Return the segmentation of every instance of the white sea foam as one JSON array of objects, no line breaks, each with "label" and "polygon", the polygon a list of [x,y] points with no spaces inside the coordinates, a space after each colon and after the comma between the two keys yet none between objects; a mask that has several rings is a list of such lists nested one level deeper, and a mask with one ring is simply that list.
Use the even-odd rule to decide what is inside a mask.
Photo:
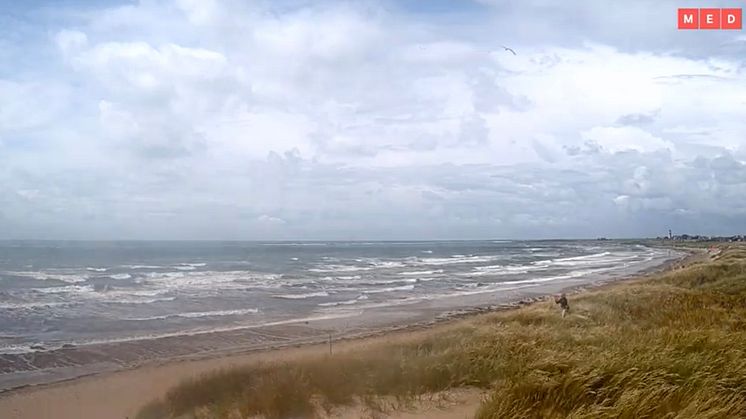
[{"label": "white sea foam", "polygon": [[598,269],[591,269],[572,271],[567,274],[547,277],[534,278],[522,280],[510,281],[501,282],[500,284],[514,284],[535,283],[539,283],[555,281],[565,279],[569,279],[581,277],[589,275],[595,273],[606,272],[611,269],[605,268],[600,268]]},{"label": "white sea foam", "polygon": [[93,285],[70,285],[66,286],[53,287],[39,288],[31,288],[30,290],[33,292],[48,294],[82,294],[87,293],[94,292],[94,288]]},{"label": "white sea foam", "polygon": [[415,283],[418,282],[418,278],[404,278],[382,279],[369,279],[367,278],[363,280],[354,280],[344,281],[346,280],[332,281],[336,284],[340,284],[359,287],[366,286],[375,286],[397,284]]},{"label": "white sea foam", "polygon": [[323,307],[330,307],[350,305],[356,304],[361,301],[363,300],[367,300],[369,298],[365,295],[361,295],[361,296],[351,300],[321,303],[319,303],[318,306]]},{"label": "white sea foam", "polygon": [[343,265],[321,265],[315,268],[309,268],[308,272],[323,273],[346,272],[350,272],[365,271],[373,269],[375,267],[367,266]]},{"label": "white sea foam", "polygon": [[476,267],[470,272],[466,272],[455,274],[459,276],[471,277],[476,276],[494,276],[511,275],[524,274],[536,269],[538,268],[533,268],[523,265],[489,265]]},{"label": "white sea foam", "polygon": [[147,274],[148,283],[154,286],[170,289],[178,289],[179,291],[202,290],[216,291],[230,289],[246,289],[260,287],[266,287],[275,288],[279,286],[277,279],[282,275],[272,274],[265,274],[242,271],[204,271],[202,272],[152,272]]},{"label": "white sea foam", "polygon": [[203,267],[207,265],[206,263],[179,263],[178,265],[174,267],[176,269],[182,271],[191,271],[197,269],[195,268]]},{"label": "white sea foam", "polygon": [[399,268],[407,266],[406,261],[382,260],[371,258],[359,258],[354,261],[365,265],[354,265],[332,264],[319,265],[316,267],[308,269],[309,272],[322,273],[349,272],[368,271],[376,269],[388,269]]},{"label": "white sea foam", "polygon": [[146,317],[136,318],[128,318],[123,320],[135,321],[139,321],[162,320],[170,318],[199,318],[206,317],[229,316],[233,316],[251,314],[255,314],[260,311],[254,307],[249,309],[223,310],[200,312],[190,312],[178,313],[163,315]]},{"label": "white sea foam", "polygon": [[87,267],[86,270],[96,272],[106,272],[107,270],[107,268],[101,268],[91,267]]},{"label": "white sea foam", "polygon": [[317,304],[318,306],[323,307],[333,307],[345,305],[350,305],[358,303],[358,302],[357,298],[352,300],[342,301],[325,303],[321,303]]},{"label": "white sea foam", "polygon": [[161,273],[157,272],[146,273],[146,277],[156,280],[161,279],[166,279],[181,278],[185,277],[185,274],[181,272],[165,272]]},{"label": "white sea foam", "polygon": [[608,251],[599,253],[573,257],[542,260],[533,262],[533,265],[543,267],[545,268],[558,266],[561,267],[577,267],[591,265],[619,263],[631,260],[637,259],[640,255],[626,255],[620,254],[614,255]]},{"label": "white sea foam", "polygon": [[416,285],[404,285],[404,286],[384,288],[380,289],[375,289],[365,290],[361,291],[366,294],[373,294],[393,292],[404,291],[410,291],[414,290],[415,286]]},{"label": "white sea foam", "polygon": [[531,262],[531,265],[535,267],[545,268],[550,266],[553,262],[553,259],[542,259],[544,260],[539,260]]},{"label": "white sea foam", "polygon": [[74,302],[26,302],[4,303],[0,303],[0,309],[13,310],[31,309],[38,308],[46,308],[62,306],[67,306],[75,304]]},{"label": "white sea foam", "polygon": [[593,254],[562,258],[551,260],[556,263],[559,262],[582,261],[596,259],[611,255],[611,253],[607,251]]},{"label": "white sea foam", "polygon": [[19,354],[32,353],[36,351],[30,348],[31,344],[24,345],[13,344],[9,345],[0,345],[0,354]]},{"label": "white sea foam", "polygon": [[174,301],[176,297],[165,297],[161,298],[155,298],[133,299],[128,299],[106,300],[102,300],[102,302],[113,304],[126,304],[124,305],[131,304],[150,304],[158,302],[165,302]]},{"label": "white sea foam", "polygon": [[[162,297],[171,290],[165,289],[134,289],[111,287],[108,286],[102,289],[97,289],[92,285],[74,285],[44,288],[33,288],[29,290],[36,293],[58,295],[63,298],[79,303],[86,301],[94,301],[98,303],[129,304],[135,304],[151,302],[173,300],[173,297]],[[40,301],[39,304],[47,304]]]},{"label": "white sea foam", "polygon": [[124,280],[132,278],[133,277],[129,274],[125,273],[120,273],[122,274],[118,274],[110,275],[110,278],[118,280]]},{"label": "white sea foam", "polygon": [[147,289],[149,288],[141,289],[119,288],[110,288],[100,291],[96,291],[97,297],[106,297],[110,299],[133,297],[154,297],[164,295],[170,291],[166,289]]},{"label": "white sea foam", "polygon": [[567,266],[574,267],[572,266],[592,265],[622,263],[624,262],[638,259],[641,255],[627,256],[620,256],[608,257],[600,257],[595,259],[591,259],[583,261],[561,261],[556,263],[556,265],[561,266]]},{"label": "white sea foam", "polygon": [[425,266],[431,265],[436,266],[442,265],[465,264],[482,263],[491,262],[505,257],[504,256],[494,255],[474,256],[454,255],[449,258],[418,258],[412,265]]},{"label": "white sea foam", "polygon": [[47,280],[55,280],[70,283],[78,283],[87,281],[88,277],[87,275],[71,274],[56,273],[42,272],[25,272],[5,272],[6,274],[14,276],[30,278],[46,281]]},{"label": "white sea foam", "polygon": [[326,292],[322,291],[320,292],[316,292],[301,294],[289,294],[273,295],[274,298],[289,299],[293,300],[300,299],[304,299],[318,297],[325,297],[330,295]]},{"label": "white sea foam", "polygon": [[424,275],[430,275],[442,273],[445,272],[441,269],[437,270],[421,271],[414,271],[400,272],[399,275],[411,276]]},{"label": "white sea foam", "polygon": [[374,259],[367,261],[376,268],[382,268],[386,269],[395,268],[405,267],[406,266],[405,262],[401,261],[392,261],[390,260],[384,261]]},{"label": "white sea foam", "polygon": [[328,246],[329,244],[330,243],[320,242],[298,242],[294,243],[262,243],[259,245],[266,246]]}]

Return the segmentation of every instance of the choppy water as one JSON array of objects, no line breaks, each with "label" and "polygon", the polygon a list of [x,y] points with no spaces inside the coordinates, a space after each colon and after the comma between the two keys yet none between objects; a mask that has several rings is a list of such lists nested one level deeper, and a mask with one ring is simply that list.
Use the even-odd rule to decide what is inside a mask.
[{"label": "choppy water", "polygon": [[462,241],[456,242],[323,242],[309,243],[199,242],[0,242],[0,353],[23,352],[39,342],[48,348],[70,343],[76,344],[137,339],[333,315],[348,311],[535,286],[552,281],[570,281],[590,276],[611,276],[629,271],[630,267],[661,257],[666,251],[616,242],[592,242]]}]

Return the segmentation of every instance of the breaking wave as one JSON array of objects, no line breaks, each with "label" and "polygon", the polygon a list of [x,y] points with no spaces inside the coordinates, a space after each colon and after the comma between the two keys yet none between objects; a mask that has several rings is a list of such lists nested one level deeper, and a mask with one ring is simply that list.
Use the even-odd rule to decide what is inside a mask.
[{"label": "breaking wave", "polygon": [[200,312],[187,312],[155,316],[136,318],[128,318],[123,320],[134,321],[141,321],[162,320],[172,318],[200,318],[205,317],[228,316],[233,316],[251,314],[256,314],[260,311],[254,307],[249,309],[227,310],[223,310]]},{"label": "breaking wave", "polygon": [[404,286],[384,288],[380,289],[363,290],[362,292],[366,294],[373,294],[393,292],[402,291],[410,291],[414,290],[415,286],[416,285],[404,285]]},{"label": "breaking wave", "polygon": [[44,281],[51,280],[55,280],[68,283],[77,283],[84,282],[88,280],[88,275],[72,274],[53,273],[41,272],[4,272],[7,274],[12,276],[30,278]]},{"label": "breaking wave", "polygon": [[412,271],[400,272],[399,275],[403,275],[408,276],[413,275],[411,276],[422,275],[430,275],[443,273],[445,271],[442,269],[437,269],[439,270],[419,271]]},{"label": "breaking wave", "polygon": [[289,294],[273,295],[274,298],[287,299],[295,300],[299,299],[303,299],[319,297],[326,297],[330,295],[326,292],[321,290],[321,292],[317,292],[301,294]]}]

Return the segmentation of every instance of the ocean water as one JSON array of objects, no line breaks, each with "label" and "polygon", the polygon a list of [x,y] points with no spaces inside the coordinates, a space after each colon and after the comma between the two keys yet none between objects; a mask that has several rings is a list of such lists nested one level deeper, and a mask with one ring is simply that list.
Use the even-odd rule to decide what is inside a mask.
[{"label": "ocean water", "polygon": [[48,349],[64,345],[144,339],[340,315],[348,312],[470,295],[535,287],[546,282],[584,280],[589,276],[610,277],[630,272],[630,268],[664,256],[667,251],[611,241],[442,241],[436,242],[99,242],[0,242],[0,353],[32,352],[32,346],[41,344]]}]

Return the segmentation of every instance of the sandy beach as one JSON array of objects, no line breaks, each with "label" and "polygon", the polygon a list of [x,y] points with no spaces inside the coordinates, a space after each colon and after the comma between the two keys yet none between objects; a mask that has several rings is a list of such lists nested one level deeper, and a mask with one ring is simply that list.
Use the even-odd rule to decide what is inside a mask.
[{"label": "sandy beach", "polygon": [[[4,418],[46,418],[69,419],[92,418],[132,418],[143,405],[162,394],[181,381],[218,369],[223,369],[256,362],[286,361],[309,356],[328,353],[329,345],[325,343],[276,350],[260,351],[253,353],[222,356],[206,359],[168,362],[158,365],[150,365],[123,371],[101,374],[46,386],[31,387],[14,391],[0,398],[0,416]],[[415,331],[410,329],[405,332],[390,332],[382,336],[342,341],[333,344],[333,350],[340,353],[357,350],[374,345],[408,339],[430,333],[430,329]],[[436,327],[450,327],[444,324]]]},{"label": "sandy beach", "polygon": [[[210,371],[259,362],[285,361],[330,352],[329,336],[333,337],[331,351],[338,353],[359,350],[366,347],[409,339],[457,325],[471,315],[523,305],[565,290],[579,292],[611,282],[608,278],[592,278],[579,283],[565,281],[547,284],[527,290],[518,289],[494,295],[485,294],[377,310],[374,317],[362,313],[342,318],[321,318],[249,329],[233,330],[190,336],[174,336],[146,342],[112,343],[84,348],[67,348],[59,350],[66,353],[40,356],[36,363],[55,367],[39,370],[38,374],[6,374],[3,384],[7,390],[0,396],[0,415],[4,418],[132,418],[143,404],[160,396],[177,383]],[[645,268],[645,272],[659,271],[679,261],[681,254],[678,259],[657,260]],[[624,278],[640,277],[642,273]]]}]

